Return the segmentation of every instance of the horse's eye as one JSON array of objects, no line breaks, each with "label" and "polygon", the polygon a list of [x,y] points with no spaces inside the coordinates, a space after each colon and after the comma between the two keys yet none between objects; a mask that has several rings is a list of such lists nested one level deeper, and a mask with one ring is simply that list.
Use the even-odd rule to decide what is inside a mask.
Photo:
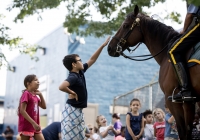
[{"label": "horse's eye", "polygon": [[124,24],[123,27],[124,28],[128,28],[128,24]]}]

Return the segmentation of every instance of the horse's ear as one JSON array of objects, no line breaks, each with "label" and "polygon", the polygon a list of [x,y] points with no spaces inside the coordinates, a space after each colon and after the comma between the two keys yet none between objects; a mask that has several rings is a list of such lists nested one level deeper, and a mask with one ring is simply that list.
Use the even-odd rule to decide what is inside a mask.
[{"label": "horse's ear", "polygon": [[135,18],[137,16],[139,12],[139,7],[136,5],[135,4],[134,13]]}]

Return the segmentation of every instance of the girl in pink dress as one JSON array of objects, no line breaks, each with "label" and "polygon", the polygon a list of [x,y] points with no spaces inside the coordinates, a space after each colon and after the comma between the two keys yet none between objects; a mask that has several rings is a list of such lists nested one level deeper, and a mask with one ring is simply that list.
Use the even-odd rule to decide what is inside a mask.
[{"label": "girl in pink dress", "polygon": [[19,121],[18,122],[18,131],[21,137],[21,140],[28,140],[33,137],[34,137],[35,140],[44,140],[44,138],[41,132],[40,122],[39,117],[39,106],[44,109],[46,109],[46,104],[42,94],[38,89],[39,87],[39,82],[37,77],[35,76],[37,75],[27,75],[24,80],[24,85],[26,88],[23,92],[21,97],[20,100],[18,110]]}]

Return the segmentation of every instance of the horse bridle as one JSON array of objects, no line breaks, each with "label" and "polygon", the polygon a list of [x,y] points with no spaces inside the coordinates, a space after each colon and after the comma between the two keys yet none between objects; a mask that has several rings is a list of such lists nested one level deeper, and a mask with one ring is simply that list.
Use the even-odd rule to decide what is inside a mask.
[{"label": "horse bridle", "polygon": [[[125,36],[120,39],[117,45],[117,47],[116,52],[120,54],[123,53],[122,50],[122,46],[126,44],[124,43],[126,43],[128,38],[133,30],[134,27],[136,26],[140,26],[140,22],[139,24],[140,20],[139,18],[136,18],[134,22],[132,24],[129,30],[125,35]],[[129,47],[126,49],[130,52],[131,51]],[[112,37],[114,38],[118,40],[116,37]],[[139,45],[135,48],[136,49]]]},{"label": "horse bridle", "polygon": [[[135,61],[143,61],[151,59],[158,55],[164,50],[169,46],[167,44],[161,51],[156,54],[152,56],[151,54],[147,55],[133,56],[128,56],[124,54],[122,50],[122,46],[126,44],[124,43],[126,43],[128,38],[133,30],[135,26],[140,26],[140,22],[139,24],[140,20],[139,18],[136,18],[134,22],[133,22],[131,27],[127,33],[126,32],[125,36],[120,39],[118,39],[118,38],[114,36],[113,38],[119,41],[117,44],[116,52],[118,53],[124,57]],[[137,46],[136,45],[135,49],[131,50],[130,49],[129,47],[125,49],[127,49],[130,52],[132,52],[136,50],[142,42],[139,42]],[[147,57],[150,56],[149,58],[141,59],[133,59],[136,57]],[[143,37],[143,34],[141,28],[142,27],[140,27],[140,31]]]}]

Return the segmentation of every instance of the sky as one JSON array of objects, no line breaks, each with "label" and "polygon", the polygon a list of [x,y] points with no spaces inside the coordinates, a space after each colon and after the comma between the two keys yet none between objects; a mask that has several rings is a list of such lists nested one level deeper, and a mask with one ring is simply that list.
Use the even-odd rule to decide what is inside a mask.
[{"label": "sky", "polygon": [[[0,0],[0,14],[4,14],[5,18],[2,22],[7,26],[11,28],[10,32],[9,32],[11,36],[18,36],[22,37],[24,41],[22,42],[28,42],[26,43],[32,44],[36,43],[44,37],[56,29],[61,26],[65,19],[65,17],[67,13],[66,7],[66,3],[63,3],[57,8],[49,10],[44,10],[44,11],[41,15],[43,20],[37,21],[38,15],[36,15],[30,16],[25,18],[23,23],[17,22],[19,23],[14,23],[13,20],[19,11],[18,10],[14,10],[10,12],[6,10],[11,1],[12,0]],[[168,11],[169,12],[176,10],[178,12],[182,14],[182,18],[181,16],[182,21],[184,21],[186,10],[185,2],[181,0],[165,0],[168,2],[164,4],[159,4],[155,7],[150,9],[146,8],[145,10],[151,14],[149,15],[157,14],[161,18],[165,17]],[[6,68],[2,68],[0,71],[0,96],[1,96],[5,95],[6,79]],[[6,54],[7,60],[10,61],[19,55],[18,51],[10,51],[4,48],[2,48],[2,53]],[[164,23],[168,25],[173,27],[175,29],[179,29],[184,26],[182,22],[182,24],[178,24],[170,21],[171,20],[164,20]],[[93,20],[99,20],[99,14],[97,17],[97,14],[99,13],[93,12],[94,14]],[[98,19],[95,19],[95,17],[98,18]]]}]

